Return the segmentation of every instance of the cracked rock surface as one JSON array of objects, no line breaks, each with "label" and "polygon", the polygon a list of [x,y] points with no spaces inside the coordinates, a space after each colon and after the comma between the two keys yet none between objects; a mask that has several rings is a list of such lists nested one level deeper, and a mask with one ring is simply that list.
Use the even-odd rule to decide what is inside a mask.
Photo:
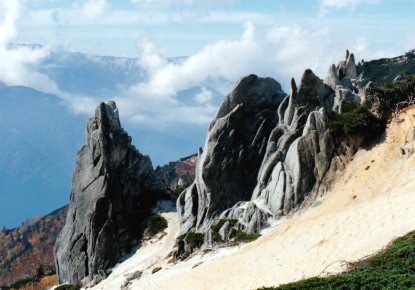
[{"label": "cracked rock surface", "polygon": [[57,273],[60,283],[69,283],[83,286],[91,281],[107,277],[109,270],[120,258],[128,254],[133,247],[137,245],[141,238],[143,230],[143,222],[150,213],[153,206],[160,199],[168,198],[169,192],[165,184],[159,181],[155,176],[150,158],[141,154],[131,143],[131,138],[121,127],[118,110],[114,101],[109,101],[98,106],[95,112],[95,117],[88,120],[86,131],[87,142],[78,153],[72,183],[69,208],[66,223],[58,238],[54,248]]}]

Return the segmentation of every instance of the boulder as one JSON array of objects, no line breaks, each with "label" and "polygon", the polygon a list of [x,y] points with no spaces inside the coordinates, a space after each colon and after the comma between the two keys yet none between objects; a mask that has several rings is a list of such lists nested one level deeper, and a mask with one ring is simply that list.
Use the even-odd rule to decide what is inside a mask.
[{"label": "boulder", "polygon": [[144,229],[143,222],[150,213],[152,208],[158,200],[170,198],[170,193],[165,185],[156,178],[150,158],[139,153],[137,149],[131,144],[131,138],[121,127],[117,106],[112,100],[98,106],[95,112],[95,117],[88,120],[86,130],[87,144],[82,147],[77,156],[75,169],[73,175],[69,209],[65,225],[58,238],[54,249],[57,273],[60,283],[83,284],[93,281],[96,277],[105,278],[108,269],[115,265],[118,260],[129,253],[133,247],[138,245]]}]

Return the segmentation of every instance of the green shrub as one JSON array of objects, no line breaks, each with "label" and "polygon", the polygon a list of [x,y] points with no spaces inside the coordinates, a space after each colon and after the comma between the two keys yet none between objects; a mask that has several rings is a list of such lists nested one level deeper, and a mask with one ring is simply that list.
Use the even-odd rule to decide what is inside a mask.
[{"label": "green shrub", "polygon": [[334,135],[345,136],[356,135],[360,135],[364,137],[373,137],[380,134],[383,130],[382,122],[378,119],[367,109],[361,105],[357,103],[353,102],[344,102],[342,107],[343,113],[339,114],[333,111],[328,111],[328,125],[330,130]]},{"label": "green shrub", "polygon": [[176,187],[174,191],[174,192],[176,195],[180,195],[186,188]]},{"label": "green shrub", "polygon": [[279,289],[283,290],[300,289],[414,289],[415,285],[415,232],[412,232],[396,240],[388,246],[386,250],[382,251],[376,255],[366,259],[350,264],[349,270],[341,274],[331,276],[323,278],[316,277],[276,287],[266,288],[259,288],[263,290]]},{"label": "green shrub", "polygon": [[167,228],[168,224],[167,220],[165,218],[158,214],[153,214],[148,218],[146,232],[147,234],[152,236],[162,231]]},{"label": "green shrub", "polygon": [[212,235],[212,239],[215,241],[221,241],[222,239],[219,233],[219,232],[223,225],[227,222],[229,222],[231,227],[233,227],[238,221],[238,219],[228,218],[224,218],[226,219],[219,219],[219,221],[215,224],[211,226]]},{"label": "green shrub", "polygon": [[204,241],[204,234],[202,233],[192,232],[188,232],[185,237],[185,242],[191,246],[192,247],[197,247],[195,248],[201,247]]},{"label": "green shrub", "polygon": [[66,284],[59,286],[56,288],[54,289],[57,290],[79,290],[80,288],[81,287],[69,284]]},{"label": "green shrub", "polygon": [[241,230],[233,229],[232,228],[231,237],[232,239],[233,237],[235,241],[242,242],[249,242],[253,241],[257,239],[262,235],[258,233],[257,232],[249,234]]}]

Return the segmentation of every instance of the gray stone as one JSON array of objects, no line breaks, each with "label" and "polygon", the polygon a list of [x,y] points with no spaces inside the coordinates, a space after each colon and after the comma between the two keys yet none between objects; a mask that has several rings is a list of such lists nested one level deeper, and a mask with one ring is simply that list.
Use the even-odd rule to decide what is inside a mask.
[{"label": "gray stone", "polygon": [[[181,233],[186,233],[192,228],[205,233],[205,243],[208,247],[211,239],[211,226],[221,219],[237,219],[237,222],[225,222],[219,230],[219,235],[224,239],[228,239],[233,228],[251,233],[256,232],[268,224],[269,219],[286,215],[305,204],[327,188],[329,172],[339,168],[332,159],[343,152],[336,152],[333,137],[329,130],[326,110],[335,110],[342,113],[342,102],[347,101],[361,102],[350,79],[356,76],[355,71],[354,56],[347,51],[345,59],[340,62],[338,66],[331,66],[325,83],[310,70],[305,71],[298,87],[293,79],[291,83],[292,93],[281,101],[282,94],[270,100],[261,96],[268,96],[269,85],[259,84],[256,77],[250,76],[241,80],[223,103],[210,127],[204,150],[200,155],[196,170],[196,181],[179,197],[177,206],[181,219]],[[272,103],[272,110],[267,112],[266,123],[274,125],[273,129],[260,123],[256,116],[259,110],[267,110],[262,104],[278,99],[279,107],[275,109],[276,103]],[[255,155],[249,162],[245,162],[249,153]],[[238,136],[236,132],[241,130],[249,134]],[[238,116],[243,111],[243,117]],[[255,175],[258,180],[252,180]],[[250,104],[247,111],[246,104]]]},{"label": "gray stone", "polygon": [[210,126],[204,150],[199,152],[195,182],[180,195],[177,204],[180,217],[182,235],[193,229],[205,234],[205,248],[212,245],[211,225],[217,225],[220,219],[238,219],[224,222],[218,232],[222,239],[229,239],[233,228],[250,233],[257,232],[268,225],[270,219],[276,219],[313,203],[318,196],[326,192],[335,173],[343,168],[348,156],[354,153],[362,142],[362,138],[352,137],[336,139],[329,131],[327,111],[334,110],[341,113],[343,101],[361,102],[351,78],[356,78],[354,56],[347,51],[346,58],[338,64],[330,67],[325,83],[310,70],[305,70],[298,87],[293,79],[291,83],[292,93],[283,99],[279,86],[269,79],[259,79],[255,76],[249,76],[240,80],[233,91],[228,95]]},{"label": "gray stone", "polygon": [[357,72],[356,67],[354,54],[352,53],[350,53],[346,58],[345,68],[346,76],[347,77],[351,79],[356,79],[357,77]]},{"label": "gray stone", "polygon": [[236,218],[240,220],[242,228],[248,233],[257,232],[266,225],[269,218],[285,215],[303,202],[305,198],[321,181],[329,167],[333,152],[333,148],[331,136],[328,131],[326,116],[323,108],[330,108],[333,102],[334,92],[309,70],[305,71],[298,89],[292,80],[292,94],[284,100],[278,111],[280,122],[272,132],[268,141],[267,148],[258,176],[257,184],[253,192],[251,201],[237,204],[232,208],[224,213],[222,217]]},{"label": "gray stone", "polygon": [[256,183],[256,177],[265,151],[268,138],[271,131],[278,122],[277,108],[285,96],[279,83],[270,78],[260,78],[254,75],[250,75],[239,80],[232,92],[226,97],[210,126],[205,145],[204,150],[200,151],[196,168],[196,178],[194,183],[184,192],[179,196],[177,204],[178,212],[181,218],[181,232],[185,233],[194,227],[199,231],[208,231],[213,218],[218,217],[224,211],[240,201],[249,200]]},{"label": "gray stone", "polygon": [[345,101],[360,103],[361,103],[361,100],[359,96],[350,90],[343,87],[337,87],[336,90],[336,94],[335,96],[333,110],[339,113],[343,112],[343,110],[342,106]]},{"label": "gray stone", "polygon": [[325,81],[335,92],[336,94],[334,101],[334,105],[332,109],[340,114],[342,111],[342,106],[343,102],[347,101],[351,101],[361,103],[361,99],[357,92],[358,91],[354,84],[357,77],[357,73],[356,68],[354,55],[348,51],[346,51],[346,56],[344,60],[340,61],[336,67],[334,64],[330,66]]},{"label": "gray stone", "polygon": [[132,273],[131,273],[126,276],[126,280],[128,281],[140,279],[142,275],[142,272],[140,271],[136,271]]},{"label": "gray stone", "polygon": [[121,285],[121,289],[128,289],[129,287],[132,283],[131,281],[140,279],[142,275],[142,272],[138,270],[134,272],[124,276],[126,276],[126,278],[125,282]]},{"label": "gray stone", "polygon": [[143,222],[150,213],[153,206],[160,199],[169,198],[169,192],[166,186],[155,177],[150,158],[139,153],[131,143],[131,138],[121,127],[118,111],[114,102],[110,101],[106,103],[101,103],[96,110],[95,117],[90,119],[87,124],[87,144],[79,151],[73,176],[70,198],[70,205],[65,225],[60,234],[55,245],[55,253],[56,267],[60,283],[81,284],[84,279],[92,281],[99,276],[106,276],[106,270],[112,267],[122,257],[129,253],[131,249],[139,243],[143,230]]}]

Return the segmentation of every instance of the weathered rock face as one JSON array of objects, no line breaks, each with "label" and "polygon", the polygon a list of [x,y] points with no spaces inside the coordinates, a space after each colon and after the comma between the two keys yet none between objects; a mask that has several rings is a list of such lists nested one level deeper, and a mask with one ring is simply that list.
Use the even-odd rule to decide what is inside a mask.
[{"label": "weathered rock face", "polygon": [[73,176],[69,210],[66,223],[55,245],[55,253],[56,267],[60,282],[67,282],[73,284],[81,284],[92,280],[97,276],[106,276],[106,271],[131,250],[140,240],[143,229],[143,220],[147,217],[156,201],[168,197],[168,188],[155,177],[149,157],[141,155],[131,144],[131,138],[121,127],[117,109],[115,103],[111,101],[106,103],[101,103],[96,110],[95,117],[90,119],[87,124],[87,142],[78,153],[76,167]]},{"label": "weathered rock face", "polygon": [[181,229],[183,233],[194,227],[202,231],[208,229],[212,218],[219,216],[222,212],[232,206],[239,201],[249,200],[256,183],[256,178],[261,162],[266,150],[266,146],[270,132],[278,122],[277,108],[285,95],[279,83],[270,78],[259,78],[253,74],[239,80],[232,92],[226,97],[217,114],[210,126],[203,153],[199,152],[195,182],[184,192],[180,196],[177,203],[182,225]]},{"label": "weathered rock face", "polygon": [[[310,203],[326,191],[335,172],[344,165],[345,156],[353,154],[362,141],[359,137],[346,140],[336,140],[330,132],[328,124],[327,110],[342,112],[342,102],[347,101],[360,102],[355,85],[356,71],[353,54],[347,53],[346,58],[337,65],[331,66],[325,83],[310,70],[304,72],[298,88],[293,79],[291,84],[292,88],[291,95],[281,100],[282,93],[278,93],[280,86],[271,87],[259,84],[258,79],[251,76],[242,79],[231,94],[226,98],[210,127],[204,149],[200,154],[196,169],[196,181],[179,197],[177,205],[181,220],[181,230],[183,234],[193,228],[205,234],[205,246],[212,242],[212,225],[221,225],[218,233],[224,240],[231,236],[233,228],[249,233],[256,232],[265,226],[270,218],[278,218]],[[268,99],[261,96],[277,95]],[[246,96],[250,96],[249,103],[245,101]],[[266,84],[273,84],[268,78]],[[252,89],[257,93],[251,94]]]},{"label": "weathered rock face", "polygon": [[330,86],[336,93],[335,97],[334,102],[333,110],[337,112],[342,112],[342,103],[345,101],[361,102],[356,90],[355,83],[357,76],[355,60],[353,53],[349,53],[348,50],[344,59],[336,66],[333,64],[329,69],[325,80],[326,84]]},{"label": "weathered rock face", "polygon": [[[258,231],[266,225],[268,218],[286,215],[294,208],[303,202],[306,196],[316,187],[320,184],[330,166],[333,153],[333,141],[327,127],[327,122],[324,108],[329,108],[333,105],[334,93],[332,89],[326,85],[310,70],[306,70],[302,78],[298,91],[294,80],[292,80],[292,92],[290,96],[286,97],[280,106],[278,112],[280,122],[271,133],[264,158],[258,175],[258,179],[250,201],[237,204],[223,213],[220,218],[231,218],[238,219],[237,227],[249,233]],[[223,234],[229,233],[230,229],[224,224]]]}]

